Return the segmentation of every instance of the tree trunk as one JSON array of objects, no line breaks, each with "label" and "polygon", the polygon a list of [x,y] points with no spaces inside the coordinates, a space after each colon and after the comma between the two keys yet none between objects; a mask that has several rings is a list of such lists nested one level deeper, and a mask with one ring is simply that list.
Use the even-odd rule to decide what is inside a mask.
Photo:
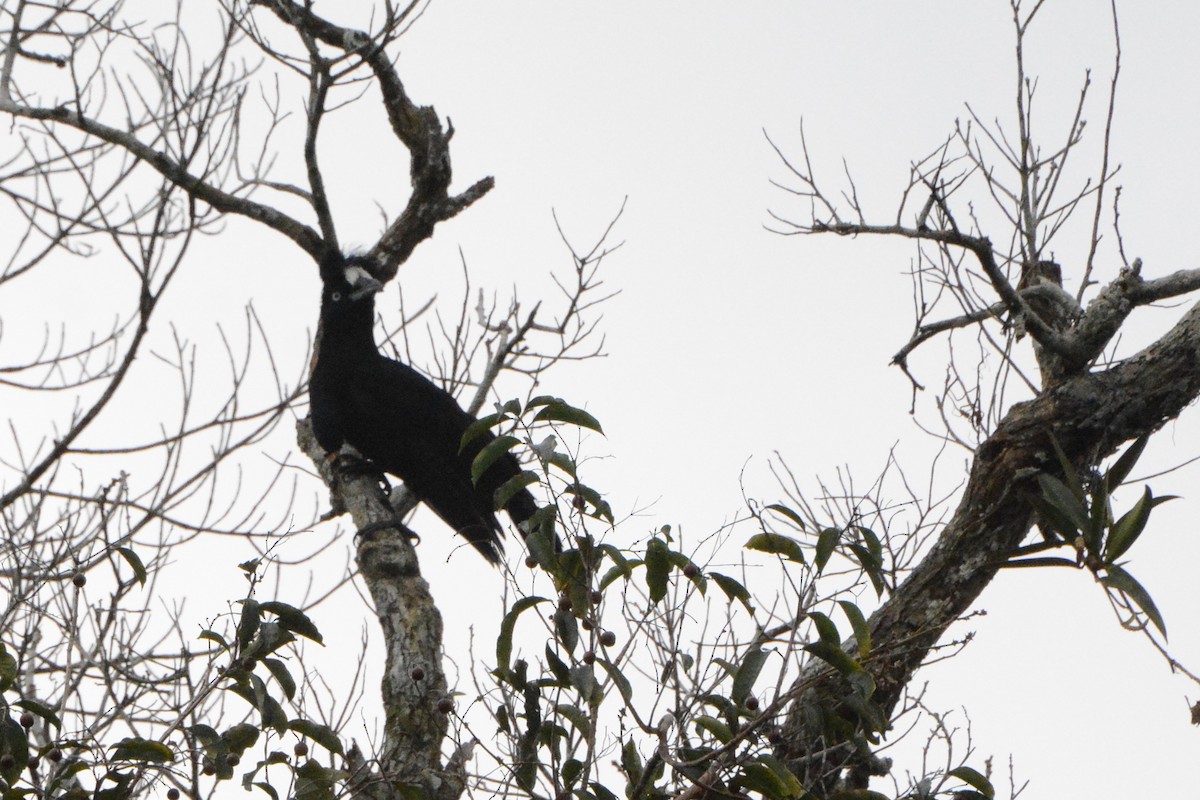
[{"label": "tree trunk", "polygon": [[[1062,474],[1052,443],[1052,436],[1081,473],[1093,469],[1125,442],[1154,431],[1176,416],[1200,394],[1200,303],[1166,335],[1134,357],[1107,369],[1070,378],[1034,399],[1014,406],[977,451],[963,499],[930,552],[870,619],[873,655],[865,665],[877,682],[876,701],[890,716],[919,666],[950,624],[967,612],[1012,551],[1021,544],[1035,520],[1029,500],[1038,493],[1037,473]],[[878,774],[883,765],[869,763],[867,755],[828,750],[815,704],[831,700],[832,680],[802,694],[789,710],[779,754],[790,761],[806,787],[822,796],[838,787],[863,788],[870,773]],[[822,671],[826,665],[815,660],[802,681]],[[827,758],[812,758],[823,750]]]}]

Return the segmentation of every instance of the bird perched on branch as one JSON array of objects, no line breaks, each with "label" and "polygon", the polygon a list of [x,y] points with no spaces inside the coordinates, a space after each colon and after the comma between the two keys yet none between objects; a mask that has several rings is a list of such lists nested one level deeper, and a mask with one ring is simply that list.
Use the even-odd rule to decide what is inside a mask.
[{"label": "bird perched on branch", "polygon": [[[522,472],[518,459],[506,452],[473,484],[471,468],[474,457],[496,437],[487,431],[460,449],[461,437],[475,420],[450,395],[411,367],[381,355],[374,340],[375,294],[383,287],[373,273],[374,262],[366,257],[333,255],[322,262],[321,328],[310,384],[310,405],[313,430],[320,446],[333,455],[347,442],[380,471],[394,475],[447,524],[466,539],[491,563],[499,563],[503,531],[494,511],[495,490]],[[518,527],[538,510],[530,491],[520,488],[503,506]]]}]

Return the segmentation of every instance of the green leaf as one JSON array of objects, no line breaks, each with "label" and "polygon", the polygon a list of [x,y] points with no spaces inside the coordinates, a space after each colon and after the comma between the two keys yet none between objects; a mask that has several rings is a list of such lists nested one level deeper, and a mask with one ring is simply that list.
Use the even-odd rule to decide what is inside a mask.
[{"label": "green leaf", "polygon": [[1079,564],[1074,560],[1061,557],[1046,556],[1044,557],[1022,558],[1010,560],[1002,564],[1001,567],[1006,568],[1023,568],[1059,566],[1074,568],[1079,568]]},{"label": "green leaf", "polygon": [[258,627],[258,632],[255,638],[242,653],[243,659],[256,662],[271,653],[295,641],[295,637],[283,627],[279,621],[262,622]]},{"label": "green leaf", "polygon": [[293,719],[288,722],[288,729],[312,740],[331,753],[339,755],[343,755],[342,745],[335,731],[325,725],[304,719]]},{"label": "green leaf", "polygon": [[1104,558],[1107,563],[1114,562],[1130,549],[1145,529],[1152,509],[1162,503],[1177,498],[1171,495],[1154,498],[1151,489],[1147,486],[1142,497],[1134,507],[1120,518],[1112,527],[1105,548]]},{"label": "green leaf", "polygon": [[779,534],[769,533],[761,533],[754,536],[743,545],[747,549],[777,555],[789,561],[802,564],[806,563],[800,543],[794,539]]},{"label": "green leaf", "polygon": [[18,663],[16,658],[8,652],[4,645],[0,642],[0,692],[6,691],[12,687],[18,675]]},{"label": "green leaf", "polygon": [[1076,496],[1075,492],[1056,477],[1041,472],[1037,477],[1045,501],[1070,523],[1074,531],[1084,532],[1089,528],[1089,517],[1081,498]]},{"label": "green leaf", "polygon": [[49,707],[33,700],[27,699],[22,699],[12,703],[17,707],[21,708],[30,712],[56,728],[61,729],[62,723],[55,711]]},{"label": "green leaf", "polygon": [[135,577],[139,584],[145,585],[147,578],[147,572],[143,562],[133,549],[123,546],[118,546],[113,549],[120,554],[133,570]]},{"label": "green leaf", "polygon": [[1110,468],[1105,474],[1105,480],[1110,491],[1123,484],[1143,452],[1152,434],[1146,434],[1134,441]]},{"label": "green leaf", "polygon": [[789,520],[802,531],[806,529],[805,523],[798,513],[789,507],[781,504],[770,504],[765,507],[766,510],[773,511]]},{"label": "green leaf", "polygon": [[1160,632],[1166,637],[1165,624],[1161,615],[1148,592],[1127,572],[1117,565],[1106,565],[1107,574],[1100,582],[1107,587],[1120,591],[1141,609]]},{"label": "green leaf", "polygon": [[571,758],[563,763],[562,773],[564,784],[568,787],[573,786],[583,772],[584,764],[579,759]]},{"label": "green leaf", "polygon": [[663,540],[656,537],[648,541],[645,559],[646,577],[651,603],[656,605],[664,599],[667,593],[669,573],[672,567],[669,548]]},{"label": "green leaf", "polygon": [[1086,495],[1077,472],[1056,438],[1050,434],[1051,443],[1064,476],[1065,483],[1071,493],[1081,505],[1084,502]]},{"label": "green leaf", "polygon": [[823,571],[841,538],[842,532],[839,528],[827,527],[820,532],[816,546],[815,565],[819,573]]},{"label": "green leaf", "polygon": [[642,562],[638,561],[630,561],[620,549],[610,544],[599,544],[596,549],[613,562],[613,566],[602,581],[599,588],[603,590],[618,577],[623,577],[627,580],[632,579],[634,567]]},{"label": "green leaf", "polygon": [[208,725],[204,724],[197,724],[192,726],[188,729],[191,734],[202,747],[207,747],[220,740],[220,735],[215,729]]},{"label": "green leaf", "polygon": [[554,617],[555,631],[557,639],[570,653],[574,653],[579,641],[579,629],[577,620],[569,609],[557,608]]},{"label": "green leaf", "polygon": [[495,510],[503,509],[512,498],[527,487],[538,482],[539,477],[535,472],[524,470],[508,480],[494,491],[493,498],[493,506]]},{"label": "green leaf", "polygon": [[1102,480],[1090,498],[1090,508],[1088,516],[1088,524],[1084,531],[1085,545],[1087,552],[1098,556],[1101,552],[1104,534],[1111,520],[1111,512],[1109,506],[1108,495]]},{"label": "green leaf", "polygon": [[135,737],[126,737],[114,746],[111,757],[116,760],[125,760],[165,764],[174,761],[174,753],[171,748],[161,742]]},{"label": "green leaf", "polygon": [[198,636],[199,639],[212,641],[217,644],[223,649],[228,649],[230,644],[218,633],[210,629],[204,629]]},{"label": "green leaf", "polygon": [[530,553],[539,565],[551,575],[557,577],[557,567],[558,545],[556,538],[557,509],[556,505],[548,505],[540,508],[527,520],[522,525],[525,535],[525,541]]},{"label": "green leaf", "polygon": [[803,649],[827,663],[840,673],[849,674],[862,670],[861,665],[838,645],[824,641],[806,644]]},{"label": "green leaf", "polygon": [[473,459],[471,467],[471,473],[472,485],[477,484],[480,479],[496,461],[504,457],[515,447],[520,443],[518,439],[510,435],[503,435],[486,444]]},{"label": "green leaf", "polygon": [[276,615],[278,623],[283,629],[304,637],[319,644],[323,644],[323,638],[315,625],[308,616],[298,609],[288,604],[276,601],[263,602],[261,606],[264,611]]},{"label": "green leaf", "polygon": [[566,490],[565,494],[572,495],[581,499],[592,509],[588,514],[595,518],[604,520],[612,524],[615,519],[609,503],[603,499],[602,495],[594,489],[584,484],[576,482]]},{"label": "green leaf", "polygon": [[600,688],[592,666],[585,664],[581,664],[572,668],[570,672],[571,683],[585,703],[591,705],[601,700]]},{"label": "green leaf", "polygon": [[459,453],[463,452],[471,442],[488,432],[493,427],[510,417],[501,411],[483,416],[471,423],[460,438]]},{"label": "green leaf", "polygon": [[260,703],[261,723],[263,729],[271,728],[281,734],[287,730],[289,722],[286,713],[280,703],[269,695],[265,695]]},{"label": "green leaf", "polygon": [[624,701],[629,704],[632,700],[632,687],[628,679],[623,672],[606,659],[598,659],[596,663],[602,667],[617,687]]},{"label": "green leaf", "polygon": [[591,722],[585,713],[577,706],[566,704],[560,704],[555,707],[556,713],[571,722],[583,737],[587,738],[591,736]]},{"label": "green leaf", "polygon": [[1104,562],[1109,563],[1115,561],[1132,547],[1144,530],[1149,518],[1153,497],[1150,487],[1146,485],[1142,498],[1112,526],[1104,548]]},{"label": "green leaf", "polygon": [[760,757],[759,763],[749,763],[744,766],[740,777],[745,787],[761,793],[763,797],[772,800],[787,800],[801,797],[804,793],[804,789],[796,778],[779,763],[779,771],[762,762]]},{"label": "green leaf", "polygon": [[[697,588],[701,595],[705,595],[707,588],[707,579],[699,567],[688,557],[682,553],[675,551],[671,551],[670,556],[673,564],[684,576],[688,580]],[[693,574],[688,575],[689,568]]]},{"label": "green leaf", "polygon": [[5,713],[0,719],[0,754],[7,754],[13,756],[13,764],[8,768],[0,767],[0,776],[11,786],[19,780],[29,761],[28,739],[24,728],[15,720]]},{"label": "green leaf", "polygon": [[865,573],[870,580],[878,596],[882,596],[886,588],[882,568],[882,564],[878,556],[867,547],[853,543],[846,546],[855,555]]},{"label": "green leaf", "polygon": [[625,773],[631,785],[639,783],[643,773],[644,766],[633,737],[626,740],[621,753],[621,768]]},{"label": "green leaf", "polygon": [[570,678],[569,667],[554,651],[548,641],[545,647],[544,653],[547,665],[553,675],[559,686],[566,688],[570,683]]},{"label": "green leaf", "polygon": [[566,474],[573,482],[578,481],[577,466],[573,458],[567,455],[556,451],[546,459],[546,463],[555,467]]},{"label": "green leaf", "polygon": [[512,650],[512,639],[518,617],[526,610],[544,602],[548,602],[546,598],[538,596],[532,596],[518,600],[502,620],[500,632],[497,642],[497,668],[505,672],[509,672]]},{"label": "green leaf", "polygon": [[855,525],[854,530],[858,532],[862,539],[868,551],[873,557],[876,562],[882,564],[883,558],[883,550],[881,541],[877,535],[870,529],[864,526],[859,526]]},{"label": "green leaf", "polygon": [[221,736],[221,740],[232,750],[241,753],[256,743],[260,733],[257,727],[249,723],[239,723],[226,730]]},{"label": "green leaf", "polygon": [[[544,408],[535,415],[533,422],[549,421],[554,422],[562,422],[593,430],[603,435],[603,430],[598,420],[587,412],[572,406],[561,399],[554,399],[544,404]],[[531,407],[535,404],[531,402]]]},{"label": "green leaf", "polygon": [[965,766],[961,766],[949,771],[947,774],[960,780],[977,790],[987,798],[994,798],[995,794],[995,789],[986,777],[971,767]]},{"label": "green leaf", "polygon": [[295,786],[295,800],[334,800],[337,795],[335,791],[337,783],[348,777],[346,772],[324,767],[313,759],[309,759],[295,770],[296,779]]},{"label": "green leaf", "polygon": [[237,630],[239,648],[244,649],[250,644],[257,632],[261,620],[259,603],[253,599],[247,598],[242,601],[242,609]]},{"label": "green leaf", "polygon": [[865,658],[870,654],[872,640],[870,627],[861,610],[853,602],[841,599],[838,603],[852,627],[859,657]]},{"label": "green leaf", "polygon": [[768,753],[762,753],[757,756],[758,761],[769,768],[786,786],[789,797],[801,797],[806,793],[796,776],[779,759]]},{"label": "green leaf", "polygon": [[289,700],[293,698],[296,690],[296,684],[285,664],[280,659],[267,658],[262,660],[275,679],[275,680]]},{"label": "green leaf", "polygon": [[749,697],[770,651],[760,648],[755,648],[746,653],[735,674],[730,698],[740,706]]},{"label": "green leaf", "polygon": [[715,582],[726,596],[730,602],[736,600],[742,603],[748,612],[753,615],[755,610],[751,603],[751,596],[747,589],[737,580],[729,576],[711,571],[707,576]]},{"label": "green leaf", "polygon": [[1040,527],[1044,536],[1048,530],[1056,536],[1051,541],[1065,541],[1072,544],[1079,533],[1078,529],[1068,516],[1041,496],[1030,497],[1030,502],[1038,513]]},{"label": "green leaf", "polygon": [[693,717],[692,722],[696,727],[708,733],[724,745],[733,740],[734,735],[733,731],[724,723],[711,716],[705,715]]},{"label": "green leaf", "polygon": [[812,611],[807,615],[813,622],[818,634],[818,638],[822,641],[828,642],[835,645],[840,645],[841,641],[841,636],[835,624],[828,616],[820,612]]}]

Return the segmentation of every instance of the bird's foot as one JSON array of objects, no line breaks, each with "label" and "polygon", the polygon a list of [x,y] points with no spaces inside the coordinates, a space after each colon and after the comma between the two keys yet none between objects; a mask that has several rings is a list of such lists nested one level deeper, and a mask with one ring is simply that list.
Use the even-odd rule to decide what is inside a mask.
[{"label": "bird's foot", "polygon": [[356,537],[360,537],[364,540],[368,540],[380,531],[389,530],[393,530],[397,531],[412,541],[414,545],[420,543],[420,536],[403,524],[399,517],[390,519],[368,524],[368,525],[356,531]]},{"label": "bird's foot", "polygon": [[340,452],[331,455],[335,469],[339,475],[347,477],[366,476],[374,477],[379,483],[384,495],[387,496],[391,491],[391,486],[383,470],[371,460],[351,453]]}]

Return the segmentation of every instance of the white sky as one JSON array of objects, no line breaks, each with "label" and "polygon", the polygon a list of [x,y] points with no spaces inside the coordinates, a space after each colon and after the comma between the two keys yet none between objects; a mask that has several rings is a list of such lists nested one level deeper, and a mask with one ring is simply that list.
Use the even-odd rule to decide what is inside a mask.
[{"label": "white sky", "polygon": [[[623,291],[606,310],[607,359],[551,373],[544,389],[584,405],[602,420],[609,437],[588,443],[603,460],[589,473],[620,513],[655,504],[617,535],[629,542],[664,522],[700,538],[739,514],[743,465],[750,495],[774,500],[767,460],[777,449],[802,481],[846,465],[864,481],[874,478],[893,445],[913,477],[924,481],[934,444],[909,417],[909,381],[887,362],[911,333],[910,246],[900,242],[783,237],[764,231],[769,209],[802,221],[806,208],[768,182],[788,178],[762,134],[796,157],[802,117],[818,175],[835,186],[845,156],[868,212],[890,222],[912,160],[925,155],[948,135],[968,100],[980,116],[1010,126],[1014,109],[1013,32],[1004,2],[645,2],[582,0],[436,0],[402,45],[400,67],[411,95],[454,120],[453,160],[458,189],[491,173],[497,189],[423,244],[399,275],[410,299],[437,293],[452,309],[461,289],[460,247],[477,286],[517,291],[527,305],[552,292],[546,273],[567,263],[550,214],[554,208],[576,246],[587,248],[628,196],[614,239],[626,243],[605,268],[609,287]],[[1032,781],[1024,797],[1194,795],[1200,785],[1192,773],[1200,732],[1188,724],[1187,705],[1200,691],[1177,677],[1138,635],[1122,631],[1086,573],[1023,570],[1005,572],[981,599],[988,614],[961,627],[977,637],[961,656],[920,673],[930,707],[969,711],[979,763],[991,754],[1001,778],[1011,753],[1018,779]],[[1150,9],[1122,4],[1123,68],[1114,136],[1127,253],[1143,257],[1149,278],[1196,265],[1185,249],[1197,202],[1200,56],[1195,51],[1200,5],[1163,1]],[[292,245],[235,223],[208,247],[218,260],[182,276],[180,329],[191,338],[210,336],[214,322],[238,326],[242,311],[229,300],[232,285],[253,298],[288,365],[301,363],[306,332],[315,327],[318,286],[315,270]],[[1055,142],[1070,120],[1086,66],[1095,68],[1087,134],[1093,143],[1101,131],[1113,47],[1106,3],[1049,0],[1030,43],[1029,62],[1041,75],[1038,119]],[[367,246],[379,234],[378,199],[397,212],[396,187],[407,187],[407,157],[390,141],[368,99],[324,128],[325,155],[343,242]],[[1153,528],[1132,552],[1130,569],[1158,600],[1180,660],[1200,667],[1200,599],[1189,569],[1200,554],[1193,528],[1196,470],[1154,481],[1155,492],[1186,496],[1156,511]],[[475,620],[452,586],[493,580],[463,552],[443,566],[449,543],[425,537],[424,569],[454,631]],[[1196,424],[1188,415],[1161,433],[1148,456],[1161,466],[1196,455]],[[1140,311],[1130,340],[1141,340],[1177,320],[1180,310]],[[1084,241],[1075,229],[1056,251],[1071,291]],[[942,373],[933,358],[918,360],[926,386],[937,387]],[[964,455],[951,452],[938,479],[952,486]],[[930,399],[922,396],[917,418],[932,422]],[[287,430],[272,453],[287,451]],[[920,765],[898,759],[897,773]],[[1101,280],[1115,273],[1109,256]]]},{"label": "white sky", "polygon": [[[805,209],[767,182],[787,177],[763,138],[764,127],[785,151],[797,156],[802,116],[819,176],[835,182],[845,155],[868,211],[890,221],[910,163],[941,142],[968,101],[981,117],[1011,126],[1014,109],[1013,34],[1006,2],[496,3],[441,0],[409,37],[402,62],[412,91],[455,120],[455,173],[463,182],[495,173],[497,190],[423,249],[400,276],[421,284],[455,265],[454,249],[462,245],[478,280],[504,284],[554,261],[556,243],[548,213],[551,206],[585,245],[627,194],[630,203],[617,235],[626,242],[609,277],[623,292],[606,314],[610,359],[556,376],[552,390],[585,401],[605,424],[612,454],[602,482],[619,509],[658,498],[647,527],[667,520],[699,536],[738,512],[738,472],[748,458],[751,493],[772,492],[764,460],[777,448],[802,479],[847,464],[864,480],[872,477],[895,442],[912,475],[924,476],[931,445],[908,417],[908,381],[886,363],[911,330],[910,248],[901,243],[784,238],[763,231],[768,208],[801,219]],[[1195,762],[1199,732],[1188,724],[1187,703],[1200,692],[1169,672],[1147,643],[1117,625],[1098,587],[1083,573],[1010,570],[984,594],[966,653],[922,673],[932,708],[968,710],[979,760],[991,754],[1001,776],[1011,752],[1018,779],[1033,782],[1024,797],[1192,795],[1199,784],[1183,765]],[[1190,90],[1200,69],[1194,45],[1200,7],[1176,1],[1148,9],[1122,4],[1123,68],[1114,138],[1126,249],[1154,276],[1197,265],[1183,249],[1194,216],[1200,96]],[[1087,66],[1094,69],[1088,135],[1094,143],[1101,132],[1113,50],[1107,4],[1050,0],[1029,43],[1028,63],[1041,74],[1038,98],[1044,141],[1058,141],[1070,121]],[[1200,656],[1195,627],[1200,601],[1188,567],[1198,555],[1192,521],[1195,470],[1153,485],[1189,498],[1164,507],[1149,538],[1134,550],[1130,567],[1158,599],[1179,657]],[[1186,417],[1160,434],[1152,454],[1160,465],[1195,455],[1195,422]],[[1073,291],[1084,240],[1076,229],[1055,248]],[[1133,321],[1142,338],[1174,322],[1179,310],[1141,311]],[[936,388],[941,373],[929,359],[922,379]],[[943,479],[954,479],[954,455],[943,463]],[[1115,272],[1110,253],[1102,280]]]},{"label": "white sky", "polygon": [[[911,160],[926,154],[949,133],[968,100],[982,118],[1011,122],[1014,109],[1013,35],[1005,2],[825,3],[464,2],[440,0],[407,39],[401,64],[412,92],[455,120],[454,163],[460,182],[494,173],[496,191],[427,244],[400,276],[419,285],[457,285],[455,249],[462,245],[476,280],[504,286],[559,262],[549,210],[555,208],[576,242],[587,245],[627,194],[629,200],[609,278],[623,293],[606,312],[609,359],[551,377],[551,390],[585,402],[604,421],[612,454],[599,480],[620,510],[657,499],[651,517],[631,535],[665,521],[700,536],[738,513],[738,473],[748,458],[750,492],[771,498],[766,458],[778,449],[802,479],[846,464],[862,479],[873,477],[896,442],[913,476],[924,476],[932,444],[908,418],[908,383],[887,361],[911,331],[910,248],[901,243],[784,238],[764,232],[768,208],[801,219],[805,209],[767,182],[787,179],[761,132],[795,156],[803,117],[818,173],[835,182],[845,155],[867,208],[890,221]],[[1011,752],[1019,779],[1033,781],[1025,797],[1191,795],[1199,784],[1180,766],[1195,762],[1198,732],[1189,725],[1185,700],[1200,692],[1172,676],[1146,642],[1119,628],[1100,591],[1083,573],[1005,572],[981,600],[989,615],[969,623],[977,638],[961,657],[925,671],[931,707],[969,711],[979,759],[992,755],[1001,776]],[[1153,276],[1196,265],[1179,249],[1196,205],[1189,187],[1199,171],[1193,141],[1200,117],[1194,42],[1200,8],[1172,2],[1147,12],[1126,3],[1122,19],[1123,72],[1115,137],[1126,245]],[[1113,52],[1106,4],[1050,0],[1031,43],[1028,62],[1042,74],[1038,102],[1046,140],[1057,141],[1071,118],[1086,66],[1095,69],[1089,135],[1099,137]],[[1133,552],[1131,568],[1158,598],[1180,656],[1200,656],[1195,627],[1200,601],[1187,571],[1198,552],[1185,502],[1163,508],[1159,527]],[[1161,433],[1163,459],[1194,456],[1194,423]],[[1076,230],[1059,252],[1069,279],[1084,242]],[[1195,497],[1193,470],[1169,491]],[[1141,312],[1163,327],[1179,312]],[[923,380],[936,387],[941,374],[929,360]],[[955,479],[955,455],[945,460],[943,480]]]}]

